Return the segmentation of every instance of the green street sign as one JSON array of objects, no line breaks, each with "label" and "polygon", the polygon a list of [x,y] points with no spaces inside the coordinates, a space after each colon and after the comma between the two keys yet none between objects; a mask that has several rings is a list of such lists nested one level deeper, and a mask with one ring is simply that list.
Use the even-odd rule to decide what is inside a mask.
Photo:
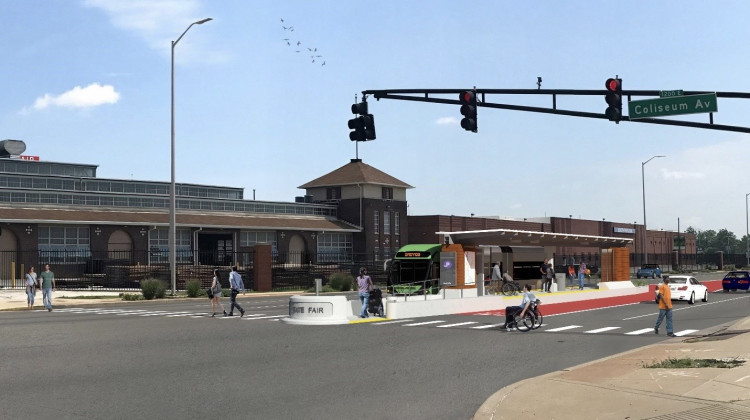
[{"label": "green street sign", "polygon": [[704,94],[668,97],[628,102],[629,116],[631,120],[635,119],[687,114],[717,112],[717,98],[714,92],[709,94]]}]

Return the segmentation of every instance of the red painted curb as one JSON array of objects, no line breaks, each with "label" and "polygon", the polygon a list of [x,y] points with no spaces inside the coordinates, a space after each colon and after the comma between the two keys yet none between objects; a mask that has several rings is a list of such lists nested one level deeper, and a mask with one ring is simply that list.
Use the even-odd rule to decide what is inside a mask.
[{"label": "red painted curb", "polygon": [[[547,304],[541,303],[540,308],[543,315],[553,315],[581,311],[604,308],[608,307],[645,302],[654,302],[654,291],[657,285],[650,285],[649,290],[646,292],[637,294],[603,298],[595,298],[566,302]],[[710,292],[721,289],[722,283],[721,279],[701,282]],[[505,308],[494,311],[484,311],[478,313],[505,316]],[[583,297],[593,297],[588,293],[580,295]]]}]

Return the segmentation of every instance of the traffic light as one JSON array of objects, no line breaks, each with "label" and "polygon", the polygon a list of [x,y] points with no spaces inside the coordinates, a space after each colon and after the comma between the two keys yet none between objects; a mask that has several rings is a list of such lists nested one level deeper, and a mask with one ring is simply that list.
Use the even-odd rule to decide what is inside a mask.
[{"label": "traffic light", "polygon": [[368,113],[368,109],[367,102],[363,102],[352,105],[351,109],[353,114],[357,114],[358,116],[348,121],[348,127],[353,130],[349,135],[351,141],[362,141],[373,140],[376,138],[374,121],[374,116]]},{"label": "traffic light", "polygon": [[610,78],[605,82],[605,86],[608,92],[607,93],[605,99],[608,105],[609,105],[605,112],[605,116],[611,121],[613,121],[619,124],[622,118],[622,79],[618,78]]},{"label": "traffic light", "polygon": [[459,100],[461,104],[460,112],[464,117],[461,121],[461,127],[468,131],[477,132],[477,104],[476,91],[473,90],[464,91],[459,93]]}]

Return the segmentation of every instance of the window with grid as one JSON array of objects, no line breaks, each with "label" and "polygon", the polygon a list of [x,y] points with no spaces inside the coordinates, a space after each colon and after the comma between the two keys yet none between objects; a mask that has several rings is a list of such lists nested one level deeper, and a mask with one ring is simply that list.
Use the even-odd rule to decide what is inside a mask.
[{"label": "window with grid", "polygon": [[399,212],[395,212],[394,215],[394,234],[396,235],[400,235],[400,217]]},{"label": "window with grid", "polygon": [[329,200],[337,200],[341,198],[341,188],[339,187],[329,187],[331,188],[327,188],[326,197]]},{"label": "window with grid", "polygon": [[89,227],[67,226],[40,226],[38,229],[38,245],[40,262],[54,264],[68,264],[87,261],[90,257],[90,246]]},{"label": "window with grid", "polygon": [[[157,228],[149,231],[149,264],[160,263],[169,263],[169,228]],[[176,238],[175,249],[177,263],[188,263],[192,262],[191,233],[190,229],[177,229],[175,234]]]},{"label": "window with grid", "polygon": [[382,199],[386,199],[391,200],[393,199],[393,188],[389,187],[382,187]]},{"label": "window with grid", "polygon": [[352,234],[348,233],[322,233],[317,236],[317,240],[318,262],[347,262],[352,260]]},{"label": "window with grid", "polygon": [[277,256],[277,236],[275,231],[242,231],[240,234],[240,247],[251,247],[257,244],[270,244],[272,247],[272,253],[274,257]]},{"label": "window with grid", "polygon": [[374,226],[373,230],[374,234],[379,234],[379,211],[375,210],[373,216],[373,220]]},{"label": "window with grid", "polygon": [[391,233],[390,216],[390,212],[384,210],[383,215],[383,233],[387,235]]}]

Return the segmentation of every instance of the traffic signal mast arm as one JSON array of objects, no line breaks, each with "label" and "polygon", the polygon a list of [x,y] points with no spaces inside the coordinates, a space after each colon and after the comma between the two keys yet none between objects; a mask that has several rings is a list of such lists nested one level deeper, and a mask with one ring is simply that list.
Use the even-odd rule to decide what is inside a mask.
[{"label": "traffic signal mast arm", "polygon": [[[378,99],[388,99],[447,104],[454,105],[463,105],[459,100],[430,97],[430,95],[457,95],[468,90],[476,91],[478,107],[502,109],[600,119],[610,119],[603,113],[599,113],[557,109],[557,97],[570,95],[577,96],[595,96],[604,97],[610,92],[606,90],[548,89],[393,89],[391,90],[364,90],[362,94]],[[620,121],[699,128],[724,131],[750,133],[750,127],[717,124],[713,124],[713,113],[709,113],[710,123],[702,123],[696,122],[653,118],[631,119],[627,116],[622,116]],[[552,108],[486,102],[486,95],[505,95],[550,95],[552,99]],[[683,91],[684,96],[710,93],[722,98],[750,99],[750,92],[727,92]],[[659,97],[661,90],[622,90],[622,96],[629,98],[639,96]]]}]

